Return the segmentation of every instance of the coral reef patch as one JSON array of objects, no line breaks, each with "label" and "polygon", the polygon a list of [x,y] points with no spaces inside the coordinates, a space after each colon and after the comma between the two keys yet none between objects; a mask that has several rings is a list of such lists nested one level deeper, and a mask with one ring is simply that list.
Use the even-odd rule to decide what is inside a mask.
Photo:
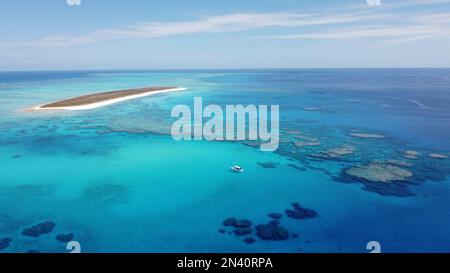
[{"label": "coral reef patch", "polygon": [[389,164],[371,163],[366,165],[348,168],[344,172],[349,176],[365,180],[372,182],[376,182],[389,183],[399,181],[405,181],[409,178],[413,176],[413,173],[408,170]]},{"label": "coral reef patch", "polygon": [[34,237],[38,237],[45,234],[51,233],[56,226],[56,225],[54,222],[50,221],[45,221],[47,222],[43,222],[31,227],[27,228],[22,231],[22,235],[25,236]]},{"label": "coral reef patch", "polygon": [[273,169],[271,168],[275,168],[280,164],[275,162],[269,161],[267,162],[258,162],[257,164],[264,168]]},{"label": "coral reef patch", "polygon": [[265,225],[261,224],[256,226],[256,233],[258,237],[264,240],[271,240],[280,241],[287,240],[289,237],[289,231],[285,228],[281,226],[277,225],[273,223],[270,223]]},{"label": "coral reef patch", "polygon": [[301,219],[299,220],[305,219],[318,217],[318,213],[312,209],[303,207],[298,203],[293,203],[292,206],[293,209],[289,209],[285,210],[286,213],[288,217],[295,219]]},{"label": "coral reef patch", "polygon": [[57,241],[66,243],[72,241],[74,237],[74,234],[72,233],[68,233],[70,234],[61,234],[56,236],[56,239]]},{"label": "coral reef patch", "polygon": [[12,242],[12,239],[7,237],[8,238],[0,238],[0,251],[1,251],[9,247],[11,242]]}]

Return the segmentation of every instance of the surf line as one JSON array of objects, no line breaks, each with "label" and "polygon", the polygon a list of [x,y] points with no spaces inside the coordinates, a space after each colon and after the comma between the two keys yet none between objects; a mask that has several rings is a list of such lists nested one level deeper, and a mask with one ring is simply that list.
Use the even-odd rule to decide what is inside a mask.
[{"label": "surf line", "polygon": [[261,151],[277,151],[279,144],[279,105],[257,105],[252,104],[245,106],[241,104],[235,105],[225,105],[225,112],[221,106],[213,104],[203,107],[203,102],[202,97],[194,97],[193,110],[187,105],[180,104],[173,107],[171,113],[171,118],[179,118],[173,124],[171,128],[171,134],[173,139],[178,141],[183,140],[192,140],[225,141],[258,141]]}]

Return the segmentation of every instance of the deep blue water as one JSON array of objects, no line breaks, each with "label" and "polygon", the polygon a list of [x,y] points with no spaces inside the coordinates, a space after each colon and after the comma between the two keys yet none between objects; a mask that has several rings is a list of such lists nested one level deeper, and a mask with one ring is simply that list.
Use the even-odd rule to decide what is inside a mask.
[{"label": "deep blue water", "polygon": [[[0,238],[10,238],[11,242],[1,252],[25,252],[31,250],[46,252],[66,252],[65,244],[56,240],[58,234],[73,234],[84,252],[366,252],[367,241],[379,241],[384,252],[450,252],[450,160],[433,158],[429,154],[450,155],[450,69],[303,69],[263,70],[105,71],[43,72],[0,72]],[[169,134],[172,121],[170,110],[177,104],[192,105],[194,96],[202,96],[204,104],[280,104],[281,145],[276,152],[263,152],[246,142],[174,141]],[[137,87],[164,85],[188,87],[185,92],[156,95],[92,110],[79,112],[29,113],[22,109],[47,102],[88,93]],[[367,181],[346,175],[346,169],[374,163],[398,167],[414,174],[405,181],[388,183]],[[280,241],[264,240],[256,235],[255,225],[268,223],[271,211],[283,214],[279,224],[289,232],[288,239]],[[229,217],[252,220],[251,235],[240,236],[233,234],[234,228],[222,226],[222,222]],[[288,217],[285,212],[295,201],[317,212],[317,217],[301,220]],[[22,230],[46,221],[56,223],[53,230],[36,238],[22,235]],[[333,158],[323,156],[332,148],[352,147],[352,153]],[[241,164],[246,172],[239,174],[229,172],[229,166]],[[319,142],[319,145],[300,147],[293,144],[299,141]],[[357,138],[354,133],[379,135],[384,138]],[[419,155],[414,159],[404,157],[407,150],[415,150]],[[243,243],[248,236],[257,240],[252,244]]]}]

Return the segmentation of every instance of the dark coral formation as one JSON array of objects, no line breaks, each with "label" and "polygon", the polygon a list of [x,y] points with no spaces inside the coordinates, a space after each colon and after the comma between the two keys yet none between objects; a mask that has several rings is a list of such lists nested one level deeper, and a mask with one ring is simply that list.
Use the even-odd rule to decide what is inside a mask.
[{"label": "dark coral formation", "polygon": [[12,239],[10,238],[1,238],[0,241],[0,251],[1,251],[9,247],[11,242],[12,242]]},{"label": "dark coral formation", "polygon": [[56,226],[55,222],[47,221],[46,222],[40,223],[34,226],[27,228],[22,231],[22,235],[25,236],[34,237],[38,237],[44,234],[46,234],[51,233]]},{"label": "dark coral formation", "polygon": [[299,219],[301,220],[303,219],[314,218],[318,216],[318,213],[312,209],[302,207],[299,203],[293,203],[292,205],[293,209],[288,209],[285,211],[288,217],[295,219]]},{"label": "dark coral formation", "polygon": [[265,240],[271,240],[280,241],[287,240],[289,237],[289,233],[287,229],[281,226],[268,223],[270,224],[263,225],[261,224],[256,226],[257,236],[262,239]]},{"label": "dark coral formation", "polygon": [[246,219],[241,219],[243,220],[239,220],[235,222],[233,226],[237,228],[248,228],[252,226],[252,222],[251,221]]},{"label": "dark coral formation", "polygon": [[410,191],[408,187],[412,183],[406,182],[402,182],[382,183],[372,182],[364,180],[355,179],[354,177],[350,177],[344,174],[339,177],[334,177],[333,179],[338,182],[350,184],[353,183],[359,183],[363,185],[362,189],[366,191],[376,193],[383,196],[389,196],[404,197],[413,196],[414,194]]},{"label": "dark coral formation", "polygon": [[238,228],[234,230],[234,233],[239,236],[248,235],[252,233],[252,228],[248,227],[249,228]]},{"label": "dark coral formation", "polygon": [[[227,227],[232,227],[236,228],[231,232],[238,236],[242,236],[251,234],[253,230],[252,229],[252,223],[250,220],[244,219],[237,220],[236,218],[232,217],[225,219],[222,224]],[[226,229],[222,229],[218,231],[221,233],[226,233]]]},{"label": "dark coral formation", "polygon": [[[221,223],[225,226],[233,229],[227,234],[233,234],[237,236],[246,236],[255,233],[258,238],[269,241],[282,241],[286,240],[290,237],[290,233],[286,228],[282,226],[280,221],[283,216],[281,213],[271,212],[266,215],[271,219],[267,224],[259,224],[254,227],[252,225],[252,221],[245,219],[238,220],[233,217],[228,218]],[[294,219],[305,219],[318,217],[318,213],[311,209],[302,207],[299,203],[293,203],[292,205],[293,209],[286,210],[287,216]],[[252,244],[256,242],[255,237],[245,237],[243,241],[247,244]],[[295,239],[299,237],[297,233],[293,233],[291,237]],[[220,229],[219,232],[223,234],[227,233],[226,229]]]},{"label": "dark coral formation", "polygon": [[248,237],[244,239],[244,242],[247,244],[251,244],[255,243],[256,240],[252,237]]},{"label": "dark coral formation", "polygon": [[236,224],[237,219],[232,217],[231,218],[227,218],[227,219],[223,221],[223,225],[226,226],[234,226],[235,222]]},{"label": "dark coral formation", "polygon": [[268,168],[269,169],[274,168],[278,167],[276,166],[280,164],[270,161],[266,162],[258,162],[257,164],[264,168]]},{"label": "dark coral formation", "polygon": [[282,214],[280,213],[269,213],[268,215],[270,218],[278,220],[282,218]]},{"label": "dark coral formation", "polygon": [[68,233],[70,234],[61,234],[56,236],[56,240],[60,242],[64,242],[66,243],[72,241],[74,237],[74,234],[72,233]]},{"label": "dark coral formation", "polygon": [[252,233],[252,223],[250,220],[244,219],[240,219],[242,220],[238,220],[232,225],[236,228],[234,231],[235,234],[239,236],[248,235]]},{"label": "dark coral formation", "polygon": [[348,134],[352,137],[358,138],[362,138],[379,139],[384,139],[385,137],[384,135],[371,133],[350,133],[352,134]]},{"label": "dark coral formation", "polygon": [[280,223],[280,221],[276,220],[271,220],[269,223],[269,224],[274,225],[279,225]]}]

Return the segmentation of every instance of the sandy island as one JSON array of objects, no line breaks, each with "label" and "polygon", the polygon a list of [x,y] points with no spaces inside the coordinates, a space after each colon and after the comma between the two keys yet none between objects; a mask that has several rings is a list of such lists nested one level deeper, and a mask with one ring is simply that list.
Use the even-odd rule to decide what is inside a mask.
[{"label": "sandy island", "polygon": [[87,110],[97,108],[116,103],[147,96],[155,94],[162,93],[187,90],[185,88],[175,87],[151,87],[147,88],[142,88],[122,90],[91,94],[67,99],[50,103],[40,105],[27,109],[31,111],[52,110]]}]

